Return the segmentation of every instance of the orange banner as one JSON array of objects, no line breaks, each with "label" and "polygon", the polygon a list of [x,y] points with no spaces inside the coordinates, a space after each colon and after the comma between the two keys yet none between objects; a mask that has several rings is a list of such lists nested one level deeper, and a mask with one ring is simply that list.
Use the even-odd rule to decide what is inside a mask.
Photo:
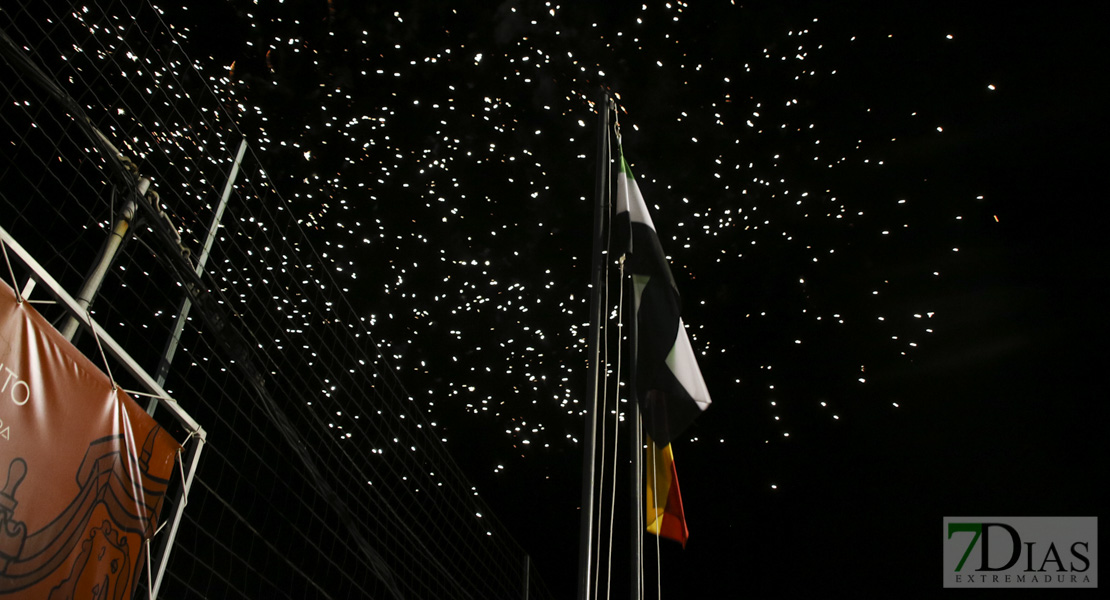
[{"label": "orange banner", "polygon": [[157,519],[180,445],[92,362],[69,343],[27,302],[19,303],[11,287],[0,281],[0,481],[6,482],[0,492],[0,597],[47,599],[120,599],[132,597],[146,562],[144,542],[157,530]]}]

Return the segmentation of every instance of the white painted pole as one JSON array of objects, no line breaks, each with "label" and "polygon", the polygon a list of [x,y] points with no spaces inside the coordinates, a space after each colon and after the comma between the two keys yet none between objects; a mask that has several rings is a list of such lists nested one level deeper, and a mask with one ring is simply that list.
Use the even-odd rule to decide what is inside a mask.
[{"label": "white painted pole", "polygon": [[[86,279],[81,289],[78,293],[76,299],[82,313],[87,309],[98,292],[103,280],[127,234],[137,208],[137,200],[133,197],[125,205],[120,213],[119,218],[104,245],[97,265]],[[78,319],[71,315],[66,321],[60,331],[66,340],[71,341],[76,333],[79,324]],[[138,182],[138,198],[144,196],[149,188],[150,180],[142,177]]]},{"label": "white painted pole", "polygon": [[[196,264],[195,271],[198,277],[202,275],[213,244],[244,155],[247,148],[247,141],[245,137],[241,142],[227,180],[219,203],[215,212],[204,244]],[[186,296],[181,305],[176,318],[174,330],[165,348],[156,371],[156,379],[160,385],[164,384],[170,365],[173,360],[191,308],[191,300]],[[152,416],[158,404],[152,401],[148,404],[147,411]]]},{"label": "white painted pole", "polygon": [[595,192],[596,200],[593,227],[592,275],[587,358],[588,382],[583,460],[581,511],[580,520],[578,600],[588,600],[594,575],[592,568],[593,562],[595,483],[599,384],[600,374],[599,335],[605,308],[601,303],[601,289],[604,284],[604,245],[603,241],[604,223],[608,209],[608,165],[609,93],[603,89],[598,106],[598,155]]}]

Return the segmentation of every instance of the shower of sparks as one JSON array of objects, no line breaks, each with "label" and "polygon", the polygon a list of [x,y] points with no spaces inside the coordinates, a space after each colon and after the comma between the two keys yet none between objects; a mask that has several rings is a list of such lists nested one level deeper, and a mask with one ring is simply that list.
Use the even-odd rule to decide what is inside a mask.
[{"label": "shower of sparks", "polygon": [[[712,418],[689,436],[694,444],[790,443],[802,434],[793,424],[814,414],[830,425],[855,413],[906,406],[900,399],[874,398],[864,391],[876,375],[911,363],[945,321],[925,292],[967,253],[957,251],[969,221],[998,221],[971,180],[956,197],[936,195],[929,172],[912,155],[943,145],[961,127],[922,95],[879,86],[909,31],[856,26],[821,15],[779,16],[748,27],[746,9],[733,5],[710,9],[684,2],[654,2],[620,13],[549,2],[440,11],[239,0],[219,24],[184,7],[161,9],[196,63],[160,66],[178,76],[190,69],[202,74],[262,158],[266,182],[287,199],[322,258],[385,355],[448,443],[461,434],[472,444],[478,432],[502,432],[480,470],[504,475],[523,457],[578,445],[584,407],[595,92],[603,83],[617,94],[625,152],[640,180],[684,299],[685,320],[716,403],[713,411],[759,422],[742,430],[759,440],[739,440],[735,428]],[[962,40],[938,27],[919,35],[917,52],[956,59]],[[284,306],[288,340],[319,324],[326,307]],[[191,135],[189,123],[169,122],[148,141],[132,141],[137,156]],[[969,102],[1006,93],[984,77],[963,91]],[[356,407],[326,417],[336,429],[373,409]],[[266,229],[261,213],[239,212],[252,228]],[[270,265],[285,264],[264,252],[252,258]]]}]

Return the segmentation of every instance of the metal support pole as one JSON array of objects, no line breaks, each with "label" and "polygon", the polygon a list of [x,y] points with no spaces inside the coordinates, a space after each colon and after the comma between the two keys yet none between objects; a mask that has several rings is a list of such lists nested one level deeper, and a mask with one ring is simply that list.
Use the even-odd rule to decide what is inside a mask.
[{"label": "metal support pole", "polygon": [[604,308],[601,303],[601,292],[604,281],[604,246],[603,242],[604,222],[608,212],[608,165],[609,93],[602,89],[598,106],[598,156],[595,192],[596,201],[593,224],[592,273],[590,309],[590,327],[588,337],[588,398],[586,408],[586,429],[584,433],[584,443],[580,524],[578,600],[588,600],[592,571],[594,506],[595,486],[596,444],[598,417],[597,411],[600,369],[600,349],[599,338]]},{"label": "metal support pole", "polygon": [[[103,246],[98,263],[86,279],[81,289],[75,297],[82,313],[86,310],[98,292],[103,280],[127,234],[132,220],[137,209],[137,200],[133,197],[125,204],[113,229]],[[71,315],[66,321],[60,331],[63,336],[67,341],[71,341],[76,333],[79,323],[76,317]],[[144,196],[149,188],[150,180],[146,178],[141,178],[138,183],[138,198]]]},{"label": "metal support pole", "polygon": [[[247,147],[247,141],[244,137],[239,147],[227,180],[219,203],[215,212],[204,245],[196,263],[195,271],[198,277],[202,275],[213,244],[244,155]],[[156,379],[160,385],[164,384],[168,371],[176,352],[184,326],[191,308],[191,300],[186,296],[181,303],[175,322],[174,330],[166,345],[156,371]],[[152,401],[148,404],[147,411],[152,416],[157,406],[156,402]]]},{"label": "metal support pole", "polygon": [[530,556],[525,553],[523,561],[523,600],[529,600],[530,588],[530,573],[531,569]]}]

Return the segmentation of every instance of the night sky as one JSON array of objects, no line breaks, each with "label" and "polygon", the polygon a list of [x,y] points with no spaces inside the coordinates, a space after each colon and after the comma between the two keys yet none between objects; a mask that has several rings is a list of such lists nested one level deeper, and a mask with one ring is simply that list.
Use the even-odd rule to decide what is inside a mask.
[{"label": "night sky", "polygon": [[[602,85],[618,96],[622,140],[683,294],[684,316],[714,403],[674,447],[691,536],[686,549],[662,542],[663,592],[672,597],[715,597],[724,590],[751,597],[847,596],[934,597],[941,594],[941,518],[969,514],[1098,516],[1108,499],[1095,483],[1106,467],[1104,367],[1108,296],[1103,179],[1106,157],[1105,11],[1082,2],[1068,8],[1022,3],[995,10],[940,3],[809,3],[653,2],[641,5],[410,2],[312,1],[220,4],[210,10],[161,7],[258,152],[276,187],[293,206],[409,391],[426,407],[451,452],[536,564],[557,597],[570,597],[575,589],[590,239],[597,131],[593,104]],[[617,529],[615,598],[627,594],[625,534]]]}]

